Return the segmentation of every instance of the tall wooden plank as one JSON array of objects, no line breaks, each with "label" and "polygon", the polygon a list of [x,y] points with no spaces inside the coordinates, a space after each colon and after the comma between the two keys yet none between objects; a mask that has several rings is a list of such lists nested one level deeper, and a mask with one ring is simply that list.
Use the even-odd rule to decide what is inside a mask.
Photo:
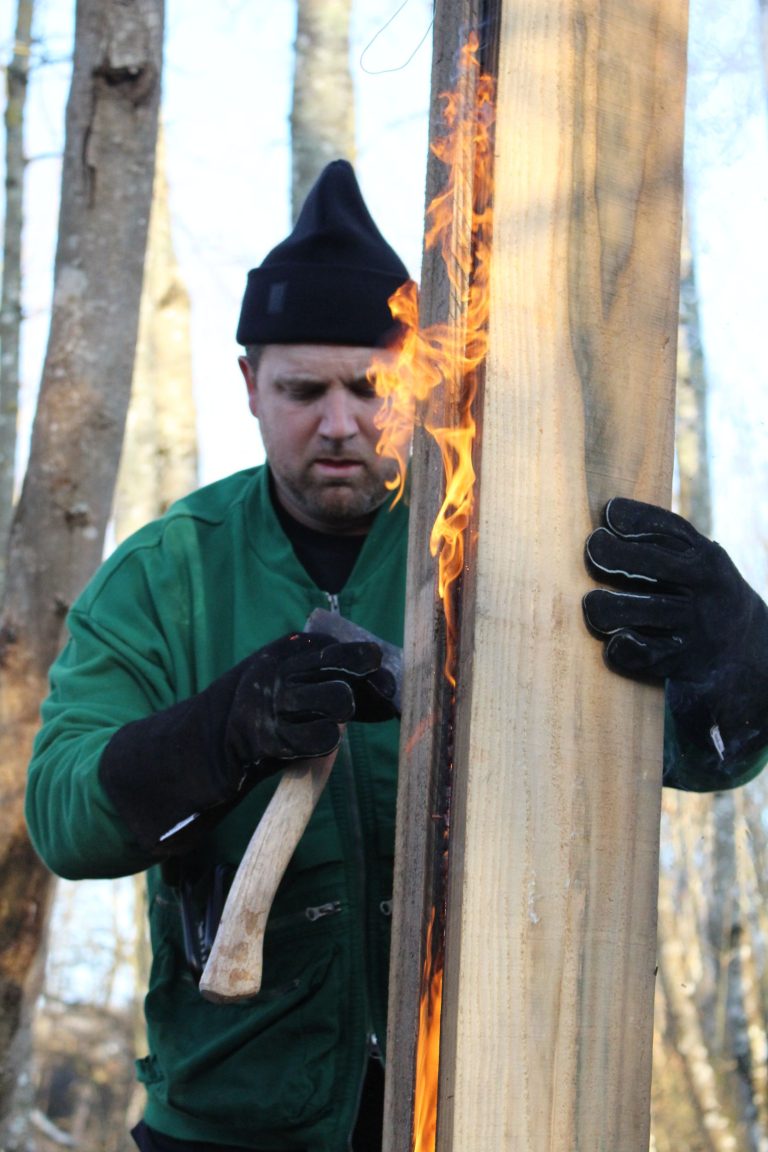
[{"label": "tall wooden plank", "polygon": [[[451,694],[443,672],[445,657],[445,625],[438,593],[437,566],[429,551],[429,536],[443,498],[442,467],[438,447],[420,424],[415,433],[411,465],[410,520],[404,655],[405,678],[399,779],[395,882],[394,887],[383,1152],[410,1152],[414,1118],[414,1087],[420,1002],[427,932],[432,906],[435,869],[439,866],[441,828],[435,817],[442,801],[439,777],[446,736],[444,718]],[[458,55],[470,32],[481,25],[483,0],[437,0],[434,23],[430,138],[444,134],[440,94],[456,88]],[[461,303],[449,282],[439,249],[425,251],[421,277],[420,326],[449,321],[461,327]],[[457,398],[441,392],[432,396],[420,414],[438,424],[456,423]],[[446,168],[432,154],[428,164],[426,198],[428,204],[445,188]],[[466,249],[470,243],[470,226],[466,212],[457,212],[456,243]]]},{"label": "tall wooden plank", "polygon": [[646,1152],[648,1141],[663,704],[660,692],[609,674],[581,620],[583,542],[608,497],[619,494],[668,504],[671,482],[686,24],[684,0],[559,0],[508,0],[503,4],[498,80],[491,340],[485,387],[472,611],[464,613],[451,842],[437,1147],[439,1151]]}]

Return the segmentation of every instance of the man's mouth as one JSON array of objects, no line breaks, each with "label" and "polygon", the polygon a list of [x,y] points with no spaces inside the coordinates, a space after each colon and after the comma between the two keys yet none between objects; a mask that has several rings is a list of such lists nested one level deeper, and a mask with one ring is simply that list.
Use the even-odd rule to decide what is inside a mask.
[{"label": "man's mouth", "polygon": [[315,458],[314,464],[315,468],[323,475],[341,477],[352,476],[364,468],[363,462],[358,459],[352,458],[326,457]]}]

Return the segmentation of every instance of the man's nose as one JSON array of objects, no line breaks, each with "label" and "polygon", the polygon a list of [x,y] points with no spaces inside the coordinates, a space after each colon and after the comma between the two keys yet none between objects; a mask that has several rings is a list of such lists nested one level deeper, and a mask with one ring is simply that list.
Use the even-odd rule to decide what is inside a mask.
[{"label": "man's nose", "polygon": [[355,414],[355,400],[346,389],[336,388],[330,388],[324,397],[322,413],[319,429],[320,434],[326,438],[338,440],[350,438],[358,431],[357,420]]}]

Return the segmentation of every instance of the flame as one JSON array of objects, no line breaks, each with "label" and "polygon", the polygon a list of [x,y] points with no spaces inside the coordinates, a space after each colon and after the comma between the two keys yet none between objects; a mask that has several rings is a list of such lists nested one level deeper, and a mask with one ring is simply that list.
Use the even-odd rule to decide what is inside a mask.
[{"label": "flame", "polygon": [[[405,332],[394,358],[372,363],[370,376],[384,402],[376,423],[381,432],[377,451],[396,462],[398,475],[390,486],[402,497],[413,429],[418,418],[440,448],[445,478],[444,498],[431,532],[430,551],[438,560],[438,588],[446,618],[446,676],[454,688],[458,632],[452,588],[464,569],[464,537],[472,515],[475,474],[471,452],[477,431],[473,413],[478,371],[486,356],[492,221],[492,184],[494,92],[493,78],[481,72],[478,56],[479,40],[473,33],[460,55],[458,83],[454,92],[441,94],[446,133],[433,143],[432,150],[449,170],[445,187],[427,209],[426,249],[439,245],[451,288],[451,317],[448,322],[419,327],[417,286],[409,280],[388,301],[393,316]],[[442,919],[443,899],[436,894],[425,945],[416,1060],[413,1152],[434,1152],[436,1141],[440,1023],[443,983]],[[447,426],[436,423],[427,400],[441,386],[446,404],[431,406],[435,413],[440,406],[452,414],[453,423]],[[440,850],[445,854],[448,820]]]},{"label": "flame", "polygon": [[[405,331],[396,356],[389,362],[377,359],[371,366],[371,378],[384,402],[376,421],[381,433],[377,451],[396,462],[398,474],[391,486],[402,497],[413,429],[418,417],[440,448],[445,478],[444,498],[430,535],[430,553],[438,558],[438,590],[445,610],[447,638],[446,674],[453,685],[457,632],[450,588],[464,567],[464,536],[472,513],[475,476],[471,451],[477,429],[472,410],[476,389],[476,372],[486,357],[492,215],[491,201],[492,129],[494,115],[493,78],[480,72],[477,34],[472,34],[460,54],[459,81],[454,92],[441,94],[446,133],[432,144],[432,150],[448,168],[446,187],[428,206],[425,248],[440,246],[456,307],[456,320],[420,328],[416,283],[407,281],[389,300],[390,309]],[[446,390],[447,407],[454,415],[454,425],[436,425],[424,403],[440,385]]]},{"label": "flame", "polygon": [[414,1135],[413,1152],[433,1152],[436,1141],[437,1101],[441,1009],[442,1001],[443,969],[439,966],[432,975],[432,942],[435,923],[435,910],[433,909],[427,932],[419,1016],[418,1044],[416,1060],[416,1091],[414,1107]]}]

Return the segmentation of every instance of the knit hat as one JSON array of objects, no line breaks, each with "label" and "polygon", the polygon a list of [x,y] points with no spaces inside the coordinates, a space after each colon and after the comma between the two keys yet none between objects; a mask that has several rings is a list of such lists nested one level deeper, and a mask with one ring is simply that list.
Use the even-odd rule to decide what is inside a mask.
[{"label": "knit hat", "polygon": [[409,278],[408,270],[379,231],[364,202],[353,169],[347,161],[337,160],[327,165],[308,194],[292,233],[268,253],[260,266],[249,271],[236,337],[241,345],[279,343],[289,344],[320,343],[372,347],[387,344],[399,331],[387,306],[388,297]]}]

